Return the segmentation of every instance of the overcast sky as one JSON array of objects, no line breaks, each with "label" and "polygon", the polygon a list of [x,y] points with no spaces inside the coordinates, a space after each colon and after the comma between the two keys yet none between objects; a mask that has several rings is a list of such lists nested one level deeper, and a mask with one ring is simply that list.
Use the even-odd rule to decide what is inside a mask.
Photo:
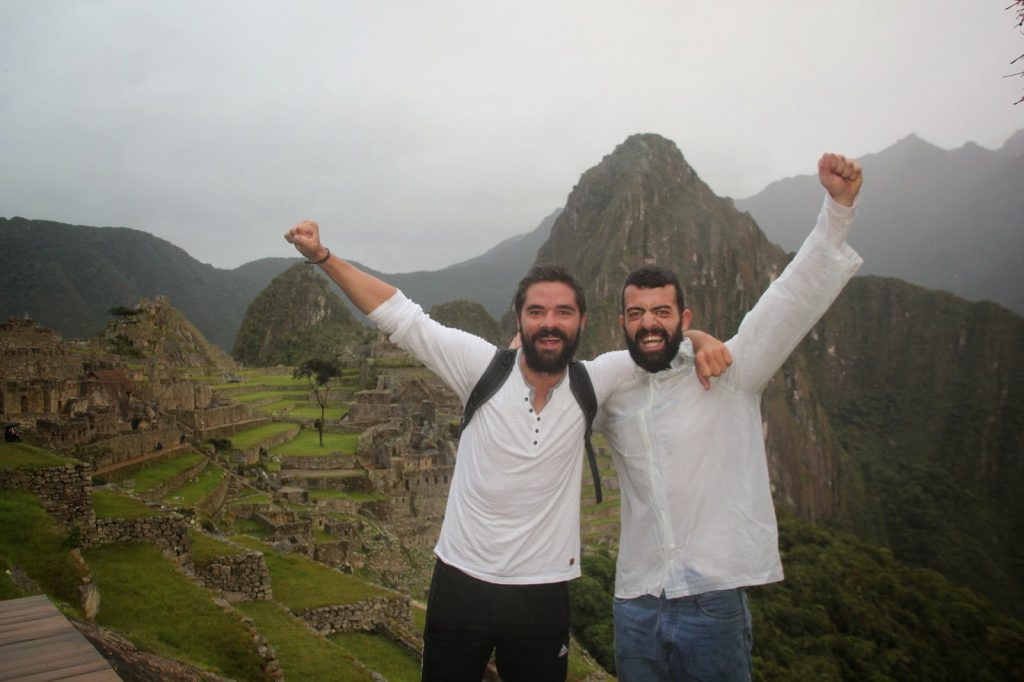
[{"label": "overcast sky", "polygon": [[656,132],[674,141],[701,177],[720,195],[744,198],[782,177],[811,172],[822,150],[857,156],[880,151],[912,132],[947,150],[971,141],[995,149],[1024,124],[1024,78],[1006,78],[1024,45],[1008,0],[710,0],[343,2],[0,0],[0,214],[96,226],[125,226],[147,231],[178,245],[202,262],[229,268],[262,257],[295,255],[281,233],[303,217],[320,221],[325,241],[337,253],[389,272],[439,268],[479,254],[505,238],[531,230],[564,201],[581,174],[634,132]]}]

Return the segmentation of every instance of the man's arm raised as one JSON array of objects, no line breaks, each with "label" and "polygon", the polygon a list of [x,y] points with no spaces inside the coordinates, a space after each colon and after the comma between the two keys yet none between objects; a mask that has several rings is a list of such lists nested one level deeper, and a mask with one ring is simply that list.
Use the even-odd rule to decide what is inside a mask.
[{"label": "man's arm raised", "polygon": [[318,224],[313,221],[305,220],[292,227],[284,236],[308,262],[317,264],[339,287],[356,307],[366,314],[371,312],[394,295],[396,291],[395,287],[371,275],[360,270],[351,264],[334,255],[321,243]]},{"label": "man's arm raised", "polygon": [[861,188],[863,180],[861,167],[858,162],[839,154],[826,153],[819,159],[818,166],[819,180],[836,203],[848,207],[853,206]]}]

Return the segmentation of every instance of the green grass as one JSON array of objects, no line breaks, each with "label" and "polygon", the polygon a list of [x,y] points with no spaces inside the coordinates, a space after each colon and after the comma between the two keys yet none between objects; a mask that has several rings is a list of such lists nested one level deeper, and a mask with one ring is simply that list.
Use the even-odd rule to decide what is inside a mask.
[{"label": "green grass", "polygon": [[[287,680],[300,680],[304,682],[368,682],[372,679],[370,673],[355,661],[355,657],[340,645],[323,637],[309,629],[275,602],[261,602],[251,601],[236,604],[238,609],[253,620],[257,628],[266,638],[275,651]],[[398,682],[398,678],[387,678]]]},{"label": "green grass", "polygon": [[297,405],[309,403],[305,400],[296,400],[281,400],[259,407],[260,411],[271,413],[278,413],[286,411]]},{"label": "green grass", "polygon": [[199,475],[177,490],[163,498],[166,503],[189,507],[196,507],[214,492],[227,475],[226,470],[209,464]]},{"label": "green grass", "polygon": [[308,387],[308,381],[304,378],[294,378],[290,375],[262,374],[248,378],[250,383],[256,383],[269,386],[297,386]]},{"label": "green grass", "polygon": [[193,561],[198,564],[207,562],[216,557],[241,555],[244,551],[236,546],[219,540],[194,529],[189,529],[189,536],[191,540]]},{"label": "green grass", "polygon": [[128,542],[89,550],[85,554],[102,595],[102,604],[97,617],[97,623],[122,633],[142,649],[165,656],[185,660],[223,676],[241,680],[262,680],[262,664],[250,636],[238,617],[214,604],[209,593],[190,581],[161,556],[158,547]]},{"label": "green grass", "polygon": [[413,682],[420,679],[420,662],[409,654],[400,646],[385,636],[359,632],[348,632],[329,636],[328,640],[336,643],[359,658],[365,664],[391,682]]},{"label": "green grass", "polygon": [[80,570],[70,556],[65,534],[56,526],[33,495],[24,491],[0,489],[0,558],[20,568],[39,584],[42,589],[56,601],[66,602],[77,612],[77,587],[82,576]]},{"label": "green grass", "polygon": [[300,555],[276,552],[265,543],[245,536],[231,538],[244,546],[263,552],[271,577],[274,599],[296,612],[315,607],[353,603],[381,596],[394,596],[392,592],[341,573]]},{"label": "green grass", "polygon": [[425,630],[426,608],[413,604],[411,607],[411,614],[414,626],[421,635]]},{"label": "green grass", "polygon": [[19,442],[12,443],[0,442],[0,468],[43,468],[78,463],[75,459],[60,457],[46,450]]},{"label": "green grass", "polygon": [[294,424],[286,422],[273,422],[236,433],[230,437],[232,444],[235,449],[244,450],[258,445],[268,439],[281,433],[295,428]]},{"label": "green grass", "polygon": [[359,434],[324,433],[323,438],[324,445],[320,447],[318,431],[312,429],[303,429],[291,440],[271,449],[271,454],[284,455],[296,455],[323,456],[335,452],[341,452],[354,455],[358,446]]},{"label": "green grass", "polygon": [[[296,407],[288,411],[287,416],[307,419],[319,419],[321,415],[319,406],[314,405],[310,406]],[[341,406],[328,406],[324,412],[324,420],[338,420],[348,413],[348,405]]]},{"label": "green grass", "polygon": [[167,515],[162,510],[151,508],[138,499],[106,489],[95,489],[93,495],[94,507],[97,518],[140,518]]},{"label": "green grass", "polygon": [[205,458],[200,454],[189,452],[170,459],[155,462],[121,477],[120,481],[128,478],[135,479],[134,492],[141,493],[153,489],[198,464]]}]

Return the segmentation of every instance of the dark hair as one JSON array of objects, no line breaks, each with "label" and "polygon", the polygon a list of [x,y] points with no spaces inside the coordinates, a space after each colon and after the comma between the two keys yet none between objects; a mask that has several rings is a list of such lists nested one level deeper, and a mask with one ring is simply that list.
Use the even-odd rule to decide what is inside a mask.
[{"label": "dark hair", "polygon": [[585,294],[579,280],[563,267],[555,264],[546,263],[533,265],[526,276],[519,282],[514,299],[514,310],[518,319],[525,301],[527,289],[534,284],[544,282],[561,282],[572,288],[575,295],[577,307],[581,316],[586,313],[586,303]]},{"label": "dark hair", "polygon": [[670,285],[675,288],[676,300],[680,314],[685,309],[683,289],[677,274],[669,269],[655,265],[647,265],[636,269],[628,275],[623,286],[621,299],[623,312],[625,311],[625,288],[631,286],[647,289],[654,288],[659,288]]}]

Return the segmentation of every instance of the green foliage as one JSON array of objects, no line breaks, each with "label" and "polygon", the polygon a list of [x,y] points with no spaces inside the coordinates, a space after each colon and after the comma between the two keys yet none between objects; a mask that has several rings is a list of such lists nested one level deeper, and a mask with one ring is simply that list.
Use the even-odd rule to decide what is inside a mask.
[{"label": "green foliage", "polygon": [[326,280],[311,268],[300,263],[274,278],[250,303],[237,335],[232,353],[235,359],[252,367],[267,367],[277,365],[295,365],[309,357],[334,358],[347,349],[362,343],[367,331],[355,318]]},{"label": "green foliage", "polygon": [[611,610],[614,591],[615,560],[605,549],[583,555],[581,569],[583,576],[569,583],[570,611],[570,630],[583,647],[609,672],[615,673],[613,638],[614,630]]},{"label": "green foliage", "polygon": [[121,306],[117,306],[109,309],[108,312],[112,315],[124,319],[140,314],[142,311],[139,309],[134,309]]},{"label": "green foliage", "polygon": [[510,339],[503,332],[499,324],[480,303],[464,300],[458,300],[435,305],[429,310],[430,317],[441,324],[453,328],[464,330],[499,346],[507,346]]},{"label": "green foliage", "polygon": [[184,659],[220,675],[242,680],[262,680],[262,662],[247,631],[237,616],[215,605],[208,592],[190,581],[161,556],[158,547],[142,544],[119,544],[88,550],[85,555],[102,594],[102,605],[96,621],[127,636],[140,648],[168,657]]},{"label": "green foliage", "polygon": [[108,351],[114,354],[130,358],[144,358],[146,354],[139,348],[135,345],[134,341],[124,334],[118,334],[109,339],[108,344]]},{"label": "green foliage", "polygon": [[909,567],[895,560],[888,550],[868,545],[851,537],[784,516],[780,518],[780,543],[787,579],[782,583],[749,590],[755,630],[755,672],[758,679],[911,680],[922,679],[1011,680],[1024,653],[1024,624],[1002,615],[970,590],[955,586],[933,571]]},{"label": "green foliage", "polygon": [[207,442],[214,447],[216,452],[223,452],[233,450],[233,445],[232,440],[227,438],[210,438]]}]

